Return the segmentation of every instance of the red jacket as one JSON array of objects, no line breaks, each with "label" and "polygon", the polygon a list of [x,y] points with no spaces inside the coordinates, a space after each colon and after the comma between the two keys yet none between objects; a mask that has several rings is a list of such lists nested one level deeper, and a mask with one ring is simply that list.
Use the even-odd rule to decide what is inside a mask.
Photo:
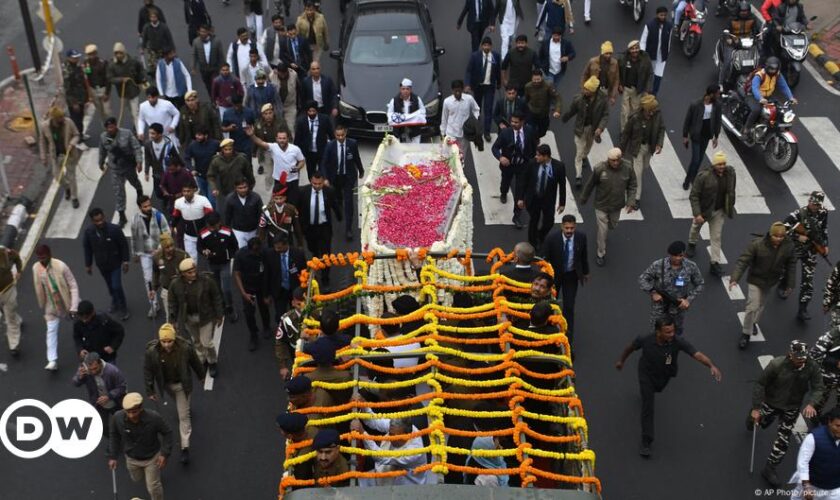
[{"label": "red jacket", "polygon": [[760,9],[762,16],[766,22],[771,21],[772,17],[772,10],[777,9],[781,3],[782,0],[764,0],[764,1]]}]

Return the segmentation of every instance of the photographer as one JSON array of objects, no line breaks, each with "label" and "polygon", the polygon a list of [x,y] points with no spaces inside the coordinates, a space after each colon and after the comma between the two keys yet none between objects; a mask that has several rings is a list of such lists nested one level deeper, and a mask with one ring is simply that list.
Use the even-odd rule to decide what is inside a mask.
[{"label": "photographer", "polygon": [[668,246],[668,256],[654,261],[639,277],[639,282],[641,290],[650,295],[652,300],[651,304],[650,321],[652,327],[658,319],[671,316],[674,320],[677,335],[682,335],[685,312],[690,306],[694,299],[704,290],[704,280],[697,265],[692,261],[685,258],[686,244],[681,241],[675,241]]}]

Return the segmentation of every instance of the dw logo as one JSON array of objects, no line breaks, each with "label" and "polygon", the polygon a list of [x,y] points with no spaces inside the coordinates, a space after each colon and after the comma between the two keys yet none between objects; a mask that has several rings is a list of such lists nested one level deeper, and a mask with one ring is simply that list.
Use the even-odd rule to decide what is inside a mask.
[{"label": "dw logo", "polygon": [[26,459],[37,458],[44,455],[51,449],[60,456],[71,459],[81,458],[91,453],[99,444],[103,435],[103,422],[96,409],[87,402],[79,399],[70,399],[64,400],[51,407],[41,401],[33,399],[23,399],[14,403],[7,408],[0,417],[0,439],[5,447],[15,456]]}]

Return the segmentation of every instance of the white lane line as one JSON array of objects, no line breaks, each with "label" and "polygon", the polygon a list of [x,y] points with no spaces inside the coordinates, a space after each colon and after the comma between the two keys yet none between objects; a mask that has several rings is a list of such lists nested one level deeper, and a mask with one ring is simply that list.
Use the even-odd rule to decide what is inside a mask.
[{"label": "white lane line", "polygon": [[496,139],[497,134],[491,134],[491,142],[484,144],[484,151],[479,152],[474,144],[470,144],[477,181],[477,189],[479,193],[483,217],[485,225],[512,225],[513,209],[514,198],[512,193],[508,193],[508,200],[507,204],[502,204],[499,197],[499,188],[501,180],[501,174],[498,161],[493,155],[491,149],[493,143]]},{"label": "white lane line", "polygon": [[[756,328],[758,333],[755,335],[750,335],[750,342],[765,342],[766,340],[759,325],[756,323]],[[740,322],[743,328],[745,313],[742,311],[737,313]]]},{"label": "white lane line", "polygon": [[717,150],[709,150],[707,154],[711,158],[715,151],[721,151],[726,154],[728,164],[733,167],[736,173],[736,192],[735,207],[738,214],[769,214],[770,210],[766,203],[764,198],[759,190],[742,159],[726,134],[719,135],[719,141]]},{"label": "white lane line", "polygon": [[773,358],[774,360],[774,356],[770,355],[763,355],[757,357],[759,363],[763,371],[766,367]]},{"label": "white lane line", "polygon": [[[594,143],[589,155],[588,156],[590,164],[594,168],[599,162],[606,161],[608,150],[614,147],[608,130],[606,130],[601,134],[601,143]],[[620,213],[620,220],[644,221],[643,211],[637,210],[630,214],[626,213],[626,210],[622,209]]]},{"label": "white lane line", "polygon": [[818,146],[822,149],[838,170],[840,170],[840,132],[830,119],[826,117],[800,117],[800,121],[815,140]]},{"label": "white lane line", "polygon": [[[796,438],[801,444],[803,437],[809,433],[808,427],[801,413],[800,413],[797,418],[793,431]],[[763,355],[757,357],[757,359],[763,371],[774,358],[772,355]]]},{"label": "white lane line", "polygon": [[[87,218],[87,212],[91,204],[98,185],[103,176],[98,167],[98,149],[91,148],[83,152],[76,169],[76,179],[78,190],[78,197],[80,205],[79,209],[73,209],[70,200],[64,200],[64,190],[57,185],[55,195],[59,200],[58,206],[49,222],[49,227],[46,232],[45,238],[62,238],[73,239],[77,238],[81,229]],[[107,178],[105,182],[111,182]]]},{"label": "white lane line", "polygon": [[742,290],[738,284],[730,290],[729,286],[730,276],[726,275],[721,277],[722,282],[725,290],[729,296],[730,300],[745,300],[745,296]]},{"label": "white lane line", "polygon": [[[791,169],[780,174],[791,193],[795,198],[797,202],[797,206],[806,206],[811,192],[817,190],[825,192],[807,166],[801,155]],[[826,195],[823,205],[824,208],[830,211],[834,210],[834,206]]]},{"label": "white lane line", "polygon": [[[220,355],[220,350],[222,337],[222,333],[224,328],[225,322],[224,317],[220,326],[214,328],[214,336],[213,340],[217,355],[217,362]],[[205,391],[212,391],[214,387],[214,383],[215,379],[209,375],[209,371],[205,378],[204,383],[204,387]]]},{"label": "white lane line", "polygon": [[[564,215],[571,214],[575,216],[578,224],[583,223],[583,218],[580,212],[572,187],[572,181],[570,181],[568,176],[569,168],[574,169],[573,161],[571,164],[565,162],[567,173],[565,185],[566,197],[565,209],[562,215],[556,216],[557,221]],[[554,158],[561,159],[559,153],[559,146],[552,131],[547,131],[546,135],[541,142],[549,144],[551,146]]]},{"label": "white lane line", "polygon": [[701,239],[705,240],[709,240],[710,238],[709,224],[703,224],[703,226],[701,226],[699,234],[700,234]]},{"label": "white lane line", "polygon": [[[729,263],[728,262],[723,252],[721,251],[719,264],[725,265]],[[711,247],[707,246],[706,248],[711,258]]]},{"label": "white lane line", "polygon": [[669,138],[666,134],[661,153],[651,155],[650,167],[664,196],[673,218],[678,219],[689,219],[693,218],[689,197],[690,192],[682,189],[682,185],[686,174]]}]

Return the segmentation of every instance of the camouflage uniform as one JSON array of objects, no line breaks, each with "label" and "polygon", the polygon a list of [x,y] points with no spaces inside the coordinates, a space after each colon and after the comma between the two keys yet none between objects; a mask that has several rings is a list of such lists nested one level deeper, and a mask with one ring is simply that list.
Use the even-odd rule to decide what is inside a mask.
[{"label": "camouflage uniform", "polygon": [[829,331],[822,335],[810,350],[810,357],[820,366],[823,382],[825,389],[821,396],[815,404],[815,408],[819,414],[829,398],[833,389],[836,392],[837,400],[840,401],[840,368],[838,365],[840,362],[840,328],[834,327]]},{"label": "camouflage uniform", "polygon": [[[648,294],[652,293],[654,288],[658,288],[677,300],[685,298],[690,303],[704,290],[704,280],[698,266],[692,261],[684,258],[679,268],[673,268],[668,257],[656,260],[641,274],[638,280],[641,290]],[[683,323],[686,310],[679,309],[678,304],[670,303],[664,296],[661,302],[652,302],[650,316],[650,326],[652,331],[656,320],[665,317],[674,318],[677,335],[681,335],[683,331]]]},{"label": "camouflage uniform", "polygon": [[833,269],[825,285],[823,303],[823,309],[831,314],[831,328],[840,328],[840,262],[838,262]]},{"label": "camouflage uniform", "polygon": [[814,191],[809,198],[809,204],[814,203],[820,205],[816,213],[811,212],[807,206],[793,212],[783,221],[788,229],[788,233],[795,243],[796,253],[802,264],[802,275],[799,298],[800,304],[809,305],[813,295],[813,282],[816,265],[817,254],[810,240],[805,242],[800,242],[797,234],[792,230],[799,222],[803,225],[807,233],[814,235],[816,241],[823,245],[828,245],[828,230],[827,223],[828,211],[822,207],[824,196],[822,192]]}]

